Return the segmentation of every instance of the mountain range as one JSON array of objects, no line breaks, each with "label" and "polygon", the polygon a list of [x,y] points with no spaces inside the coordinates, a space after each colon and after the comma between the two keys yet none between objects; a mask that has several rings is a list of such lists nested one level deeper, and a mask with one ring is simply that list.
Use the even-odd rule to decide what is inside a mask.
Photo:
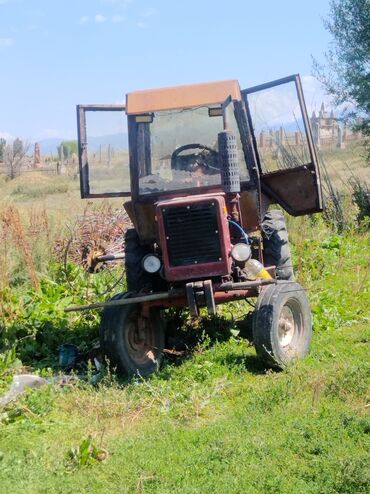
[{"label": "mountain range", "polygon": [[[92,137],[88,138],[88,147],[90,151],[98,151],[100,146],[105,147],[109,145],[113,148],[118,149],[128,149],[128,136],[126,132],[121,134],[115,134],[96,137]],[[42,155],[57,155],[58,152],[57,149],[61,142],[69,139],[59,138],[51,138],[43,139],[39,141],[40,149]]]}]

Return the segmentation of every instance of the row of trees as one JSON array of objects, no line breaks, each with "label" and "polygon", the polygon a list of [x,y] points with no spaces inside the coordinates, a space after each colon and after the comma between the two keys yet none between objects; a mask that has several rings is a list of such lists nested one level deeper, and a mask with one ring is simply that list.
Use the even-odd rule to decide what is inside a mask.
[{"label": "row of trees", "polygon": [[[0,163],[3,163],[6,175],[11,179],[14,179],[20,173],[21,169],[25,164],[27,155],[31,147],[20,139],[16,138],[13,142],[9,143],[3,138],[0,138]],[[77,142],[73,140],[66,140],[61,142],[57,148],[59,160],[64,160],[70,158],[73,154],[77,154]],[[31,158],[29,158],[30,164],[31,162]]]}]

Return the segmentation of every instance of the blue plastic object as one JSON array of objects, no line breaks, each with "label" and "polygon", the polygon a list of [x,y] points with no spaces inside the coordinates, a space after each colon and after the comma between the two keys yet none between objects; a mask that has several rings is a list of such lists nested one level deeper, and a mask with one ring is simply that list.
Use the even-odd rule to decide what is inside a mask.
[{"label": "blue plastic object", "polygon": [[59,351],[59,363],[60,367],[65,368],[73,367],[76,361],[79,351],[77,346],[72,344],[64,344],[60,346]]}]

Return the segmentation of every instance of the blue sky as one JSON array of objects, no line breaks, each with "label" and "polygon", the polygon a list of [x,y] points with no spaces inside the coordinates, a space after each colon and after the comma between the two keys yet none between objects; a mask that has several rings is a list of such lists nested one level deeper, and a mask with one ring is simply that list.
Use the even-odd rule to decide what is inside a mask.
[{"label": "blue sky", "polygon": [[310,108],[319,107],[323,98],[322,90],[311,76],[311,54],[321,60],[330,40],[322,22],[329,9],[329,0],[259,0],[186,0],[0,0],[0,136],[39,139],[50,137],[76,138],[75,107],[76,103],[116,103],[124,100],[125,92],[151,87],[225,79],[237,78],[243,88],[299,72],[303,78],[307,103]]}]

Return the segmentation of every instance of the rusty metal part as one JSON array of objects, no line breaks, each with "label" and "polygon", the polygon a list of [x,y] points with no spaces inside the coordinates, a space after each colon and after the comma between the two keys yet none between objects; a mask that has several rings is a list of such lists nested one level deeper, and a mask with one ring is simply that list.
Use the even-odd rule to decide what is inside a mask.
[{"label": "rusty metal part", "polygon": [[240,197],[239,193],[227,193],[226,196],[226,202],[228,210],[228,212],[232,220],[238,223],[240,222]]},{"label": "rusty metal part", "polygon": [[[166,292],[161,292],[138,296],[127,299],[122,299],[105,302],[101,302],[85,305],[74,305],[64,309],[65,312],[79,311],[132,304],[139,303],[145,304],[146,309],[151,306],[176,307],[184,307],[188,306],[186,291],[181,289],[176,289]],[[260,280],[238,283],[224,283],[215,286],[214,298],[215,304],[222,303],[228,301],[250,297],[254,297],[258,295],[258,288],[269,284],[278,283],[275,279],[262,279]]]},{"label": "rusty metal part", "polygon": [[165,110],[222,104],[229,95],[234,100],[241,101],[241,94],[238,81],[234,80],[226,80],[206,83],[176,86],[137,91],[127,94],[127,101],[126,110],[128,115],[138,114]]},{"label": "rusty metal part", "polygon": [[113,307],[131,304],[138,303],[153,301],[161,300],[165,300],[171,297],[180,296],[184,294],[183,290],[179,291],[163,292],[152,294],[139,296],[135,297],[116,300],[112,300],[107,302],[99,302],[91,304],[85,305],[73,305],[64,309],[65,312],[80,311],[94,309],[98,309],[108,307]]},{"label": "rusty metal part", "polygon": [[208,312],[211,316],[216,314],[216,306],[214,298],[212,282],[211,280],[205,280],[203,284],[204,292],[204,296]]},{"label": "rusty metal part", "polygon": [[78,269],[70,269],[70,265],[82,266],[84,270],[85,281],[87,285],[96,283],[90,276],[104,269],[104,284],[99,284],[97,295],[101,296],[110,292],[122,282],[124,271],[122,263],[124,246],[124,235],[127,229],[132,225],[125,209],[115,209],[105,204],[98,207],[93,207],[89,204],[83,213],[75,219],[73,223],[67,226],[68,233],[55,243],[54,250],[56,257],[63,263],[66,280],[72,288],[82,272]]},{"label": "rusty metal part", "polygon": [[91,274],[96,273],[102,270],[107,267],[107,262],[112,262],[125,259],[125,253],[116,254],[106,254],[106,250],[103,246],[93,247],[85,246],[83,253],[83,258],[81,263],[86,272]]},{"label": "rusty metal part", "polygon": [[95,259],[96,262],[103,262],[112,261],[121,260],[125,259],[125,253],[123,252],[124,253],[114,254],[109,254],[98,256]]},{"label": "rusty metal part", "polygon": [[85,245],[82,250],[82,257],[81,264],[85,271],[89,273],[96,273],[102,270],[105,266],[103,262],[97,259],[105,256],[106,252],[104,246],[100,245],[93,246]]},{"label": "rusty metal part", "polygon": [[199,315],[197,302],[194,290],[194,287],[192,282],[190,282],[186,284],[186,296],[190,314],[193,317],[198,317],[198,314]]},{"label": "rusty metal part", "polygon": [[[316,152],[313,142],[312,135],[303,94],[301,82],[299,75],[294,75],[246,89],[241,91],[243,100],[244,101],[252,135],[259,171],[261,182],[261,191],[269,197],[271,202],[275,202],[282,206],[290,215],[297,216],[317,212],[321,212],[323,207],[320,179],[320,175]],[[288,83],[294,83],[304,127],[303,134],[306,140],[306,144],[309,155],[304,163],[300,166],[296,166],[267,173],[263,169],[256,138],[253,128],[253,120],[249,106],[248,95],[255,93]]]},{"label": "rusty metal part", "polygon": [[[249,290],[237,290],[226,292],[215,292],[214,295],[215,304],[217,305],[228,302],[237,300],[241,300],[252,297],[258,297],[258,292],[257,287]],[[147,311],[151,307],[172,308],[170,307],[184,308],[188,306],[186,296],[181,297],[167,298],[169,299],[144,302]]]}]

